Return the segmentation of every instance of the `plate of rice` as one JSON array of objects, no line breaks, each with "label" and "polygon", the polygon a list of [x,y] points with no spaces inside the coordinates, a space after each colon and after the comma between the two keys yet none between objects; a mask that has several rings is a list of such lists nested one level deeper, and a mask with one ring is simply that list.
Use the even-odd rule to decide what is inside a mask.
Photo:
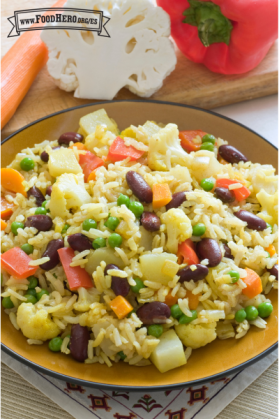
[{"label": "plate of rice", "polygon": [[27,365],[57,378],[71,382],[105,389],[158,390],[177,388],[211,381],[245,368],[277,348],[278,231],[277,152],[275,147],[253,131],[229,119],[205,110],[178,104],[150,101],[113,101],[76,107],[51,115],[26,126],[2,142],[1,197],[1,248],[2,350]]}]

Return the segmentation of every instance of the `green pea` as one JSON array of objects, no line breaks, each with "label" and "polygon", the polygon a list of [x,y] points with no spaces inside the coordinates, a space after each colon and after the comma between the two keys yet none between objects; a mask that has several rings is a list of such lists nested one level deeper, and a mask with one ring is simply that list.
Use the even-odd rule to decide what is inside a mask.
[{"label": "green pea", "polygon": [[206,179],[202,179],[201,183],[200,181],[200,186],[206,191],[211,191],[213,188],[215,183],[213,179],[209,178],[204,178]]},{"label": "green pea", "polygon": [[171,313],[172,317],[174,317],[176,319],[182,316],[183,314],[183,313],[180,308],[178,304],[176,304],[171,307]]},{"label": "green pea", "polygon": [[56,337],[50,340],[48,345],[50,350],[53,352],[58,352],[62,349],[61,348],[63,341],[64,340],[60,337]]},{"label": "green pea", "polygon": [[148,329],[148,334],[157,338],[158,338],[162,335],[163,331],[163,326],[161,325],[155,324],[153,325],[149,325],[147,331]]},{"label": "green pea", "polygon": [[35,289],[33,288],[31,288],[27,290],[25,294],[25,296],[30,295],[31,295],[37,298],[37,293]]},{"label": "green pea", "polygon": [[101,248],[106,247],[106,240],[103,238],[97,238],[93,241],[92,245],[95,250]]},{"label": "green pea", "polygon": [[84,220],[84,221],[82,225],[83,230],[88,231],[91,229],[97,229],[97,222],[95,220],[91,219],[88,219]]},{"label": "green pea", "polygon": [[25,296],[27,300],[22,302],[25,303],[29,303],[36,304],[38,300],[37,299],[35,296],[31,295],[25,295]]},{"label": "green pea", "polygon": [[38,286],[38,280],[35,276],[31,276],[27,278],[29,281],[28,289],[33,289]]},{"label": "green pea", "polygon": [[34,169],[35,165],[35,164],[34,160],[29,157],[27,157],[22,160],[21,159],[20,166],[23,171],[29,171],[33,169]]},{"label": "green pea", "polygon": [[204,224],[200,223],[199,223],[194,226],[193,227],[193,236],[201,236],[205,233],[206,229],[206,226]]},{"label": "green pea", "polygon": [[236,271],[233,270],[229,272],[228,271],[228,275],[230,275],[232,279],[232,283],[236,283],[240,278],[240,274]]},{"label": "green pea", "polygon": [[251,305],[252,306],[249,306],[245,308],[246,316],[246,317],[248,321],[252,321],[256,319],[257,318],[259,313],[258,312],[257,308]]},{"label": "green pea", "polygon": [[33,253],[34,247],[31,245],[27,243],[21,246],[21,250],[22,250],[28,255]]},{"label": "green pea", "polygon": [[140,202],[134,201],[135,202],[131,202],[129,208],[133,213],[136,217],[136,218],[140,218],[144,210],[144,208],[142,204]]},{"label": "green pea", "polygon": [[115,230],[118,226],[120,222],[119,218],[115,217],[109,217],[107,221],[105,222],[105,226],[109,228],[110,230],[115,231]]},{"label": "green pea", "polygon": [[214,144],[213,144],[210,142],[205,142],[201,145],[200,149],[203,150],[207,150],[213,152],[214,150]]},{"label": "green pea", "polygon": [[197,319],[198,315],[197,311],[195,310],[190,310],[192,314],[192,317],[186,316],[187,315],[183,314],[182,315],[179,319],[179,323],[182,324],[186,324],[190,323],[196,319]]},{"label": "green pea", "polygon": [[267,228],[270,228],[271,230],[271,234],[273,232],[273,228],[271,224],[267,223],[266,222]]},{"label": "green pea", "polygon": [[244,321],[246,318],[246,311],[243,309],[238,310],[235,314],[235,318],[236,322],[240,323]]},{"label": "green pea", "polygon": [[47,290],[43,289],[38,293],[37,294],[37,298],[39,301],[42,297],[42,296],[46,294],[47,295],[49,295],[49,292]]},{"label": "green pea", "polygon": [[127,318],[130,318],[133,313],[137,313],[135,312],[137,311],[133,310],[130,312],[129,313],[127,316]]},{"label": "green pea", "polygon": [[10,309],[14,307],[14,306],[13,302],[12,302],[10,297],[4,297],[2,300],[2,306],[6,309]]},{"label": "green pea", "polygon": [[20,228],[24,229],[24,224],[20,222],[16,222],[16,221],[12,223],[11,226],[11,230],[14,235],[17,236],[18,234],[17,230]]},{"label": "green pea", "polygon": [[138,278],[134,278],[134,280],[136,283],[136,285],[132,286],[131,285],[131,290],[135,293],[139,293],[140,289],[145,288],[145,286],[142,280]]},{"label": "green pea", "polygon": [[260,317],[265,318],[270,316],[273,310],[273,307],[271,303],[267,302],[262,302],[258,307],[258,312]]},{"label": "green pea", "polygon": [[70,226],[69,224],[65,224],[63,227],[63,228],[61,232],[62,235],[66,233]]},{"label": "green pea", "polygon": [[118,206],[125,205],[128,209],[130,205],[130,199],[127,195],[121,194],[120,194],[117,200],[117,204]]},{"label": "green pea", "polygon": [[266,251],[266,258],[270,258],[271,257],[270,253]]},{"label": "green pea", "polygon": [[125,355],[123,351],[118,352],[117,354],[120,358],[123,362],[127,356]]},{"label": "green pea", "polygon": [[113,248],[120,247],[122,243],[122,237],[118,234],[114,233],[108,238],[108,242],[109,246]]},{"label": "green pea", "polygon": [[42,203],[42,207],[45,208],[46,208],[47,203],[48,205],[49,200],[46,200]]},{"label": "green pea", "polygon": [[47,209],[46,209],[43,207],[39,207],[35,210],[35,214],[38,215],[42,214],[43,215],[47,214]]},{"label": "green pea", "polygon": [[213,144],[214,145],[216,141],[216,139],[213,135],[209,134],[207,134],[203,136],[202,139],[202,143],[206,143],[208,142]]}]

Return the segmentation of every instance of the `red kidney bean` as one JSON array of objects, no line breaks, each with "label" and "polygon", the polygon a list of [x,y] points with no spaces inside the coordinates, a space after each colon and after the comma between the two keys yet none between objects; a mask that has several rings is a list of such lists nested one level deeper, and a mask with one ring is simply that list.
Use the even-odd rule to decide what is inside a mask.
[{"label": "red kidney bean", "polygon": [[223,244],[224,250],[225,250],[224,257],[227,258],[234,259],[232,255],[231,250],[227,244]]},{"label": "red kidney bean", "polygon": [[185,192],[179,192],[172,195],[172,200],[166,205],[166,209],[168,212],[168,210],[173,208],[177,208],[182,205],[182,203],[186,201],[187,200]]},{"label": "red kidney bean", "polygon": [[219,199],[224,203],[231,203],[235,201],[235,196],[233,193],[233,192],[226,188],[218,187],[216,187],[214,192],[215,196]]},{"label": "red kidney bean", "polygon": [[[40,156],[41,160],[45,162],[48,162],[49,158],[49,154],[45,151],[43,151]],[[56,146],[56,147],[51,148],[54,150],[56,150],[61,148],[60,146]]]},{"label": "red kidney bean", "polygon": [[270,269],[267,270],[271,273],[270,274],[275,276],[277,281],[278,281],[278,264],[276,264]]},{"label": "red kidney bean", "polygon": [[53,223],[51,218],[49,216],[40,214],[40,215],[29,216],[26,221],[25,223],[25,227],[33,227],[37,229],[39,231],[47,231],[51,230],[52,226]]},{"label": "red kidney bean", "polygon": [[87,328],[87,327],[80,326],[79,324],[74,324],[71,329],[70,348],[71,354],[74,359],[80,362],[84,362],[88,357],[88,342],[90,338],[90,334]]},{"label": "red kidney bean", "polygon": [[68,242],[71,247],[73,250],[81,252],[85,250],[88,250],[92,249],[92,243],[89,239],[89,238],[84,235],[80,233],[78,233],[68,236]]},{"label": "red kidney bean", "polygon": [[137,315],[142,322],[147,325],[150,324],[165,323],[168,318],[170,317],[171,313],[170,309],[165,303],[159,302],[155,302],[147,303],[145,304],[137,310]]},{"label": "red kidney bean", "polygon": [[248,160],[245,155],[244,155],[238,150],[234,147],[230,145],[221,145],[219,148],[219,155],[225,160],[230,163],[239,163],[240,161],[247,162]]},{"label": "red kidney bean", "polygon": [[69,145],[71,141],[72,142],[74,143],[78,142],[80,142],[83,140],[84,136],[75,132],[66,132],[59,137],[58,142],[60,145],[64,144]]},{"label": "red kidney bean", "polygon": [[[127,279],[125,278],[121,278],[116,276],[112,276],[112,280],[111,287],[114,292],[116,296],[121,295],[124,297],[127,296],[130,290],[130,286]],[[108,275],[108,270],[114,269],[119,270],[119,266],[112,264],[108,264],[105,269],[104,273],[106,274],[104,275]]]},{"label": "red kidney bean", "polygon": [[206,259],[210,260],[209,261],[209,265],[207,266],[213,267],[218,266],[222,259],[222,254],[219,245],[216,240],[215,240],[208,238],[204,238],[198,243],[196,248],[198,255],[201,260]]},{"label": "red kidney bean", "polygon": [[148,203],[152,203],[153,197],[153,193],[151,188],[145,181],[141,175],[134,171],[128,171],[126,175],[126,180],[130,189],[131,189],[134,195],[142,202]]},{"label": "red kidney bean", "polygon": [[47,271],[48,271],[54,268],[58,265],[60,261],[59,257],[58,250],[64,247],[64,241],[61,239],[57,239],[55,240],[51,240],[48,244],[46,249],[42,256],[43,257],[49,257],[50,259],[49,261],[45,263],[40,265],[41,268]]},{"label": "red kidney bean", "polygon": [[144,211],[141,217],[141,224],[147,231],[154,232],[160,230],[161,223],[159,218],[155,213]]},{"label": "red kidney bean", "polygon": [[47,195],[51,196],[52,190],[52,184],[50,187],[49,185],[46,189],[46,195]]},{"label": "red kidney bean", "polygon": [[262,231],[266,229],[267,225],[265,221],[251,212],[243,210],[234,213],[235,216],[241,220],[247,223],[247,227],[250,229],[258,231]]},{"label": "red kidney bean", "polygon": [[31,196],[35,197],[35,200],[38,207],[41,207],[42,204],[45,200],[45,198],[41,191],[35,186],[34,186],[28,190],[27,193],[28,199]]},{"label": "red kidney bean", "polygon": [[177,275],[180,277],[179,282],[184,283],[182,282],[187,282],[192,280],[196,282],[203,279],[208,275],[209,270],[206,266],[199,264],[195,264],[197,265],[190,265],[196,267],[196,269],[192,271],[191,267],[187,266],[179,271],[178,271]]}]

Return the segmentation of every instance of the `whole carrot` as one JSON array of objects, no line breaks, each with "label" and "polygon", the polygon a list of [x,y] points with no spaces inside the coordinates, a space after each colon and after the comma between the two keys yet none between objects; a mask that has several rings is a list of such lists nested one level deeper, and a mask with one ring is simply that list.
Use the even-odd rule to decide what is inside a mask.
[{"label": "whole carrot", "polygon": [[[32,31],[23,33],[3,58],[1,62],[1,129],[4,127],[14,114],[16,110],[28,91],[37,75],[42,68],[46,64],[48,57],[48,51],[44,43],[41,41],[40,36],[41,31]],[[66,0],[59,0],[52,7],[62,7]],[[52,12],[46,12],[49,14]]]}]

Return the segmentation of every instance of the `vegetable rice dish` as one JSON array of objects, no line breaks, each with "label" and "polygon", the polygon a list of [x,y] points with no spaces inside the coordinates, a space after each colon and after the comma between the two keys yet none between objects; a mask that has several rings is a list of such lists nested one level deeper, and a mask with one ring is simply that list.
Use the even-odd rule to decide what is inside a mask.
[{"label": "vegetable rice dish", "polygon": [[200,130],[180,131],[177,125],[170,123],[166,125],[149,121],[141,126],[130,126],[122,131],[102,108],[81,118],[78,131],[61,133],[59,139],[51,140],[40,138],[34,147],[22,150],[8,167],[1,169],[1,214],[2,258],[1,265],[2,305],[13,326],[22,332],[30,345],[41,345],[47,341],[50,351],[62,353],[87,364],[101,363],[111,367],[115,361],[138,366],[155,365],[162,373],[186,364],[193,350],[204,346],[217,339],[239,339],[245,336],[251,327],[266,329],[273,308],[268,296],[270,290],[278,288],[278,261],[277,257],[278,215],[277,177],[272,166],[252,162],[238,150],[222,139]]}]

